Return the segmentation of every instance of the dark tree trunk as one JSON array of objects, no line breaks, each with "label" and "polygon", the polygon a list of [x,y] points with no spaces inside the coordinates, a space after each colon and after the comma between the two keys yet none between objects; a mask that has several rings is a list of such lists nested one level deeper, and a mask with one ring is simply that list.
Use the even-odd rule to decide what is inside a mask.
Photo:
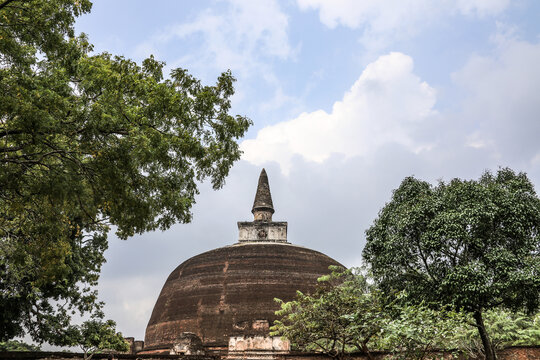
[{"label": "dark tree trunk", "polygon": [[369,350],[366,344],[366,342],[363,342],[361,345],[362,351],[365,353],[369,360],[374,360],[372,355]]},{"label": "dark tree trunk", "polygon": [[10,3],[16,0],[6,0],[6,1],[0,4],[0,10],[6,6]]},{"label": "dark tree trunk", "polygon": [[496,360],[496,354],[488,335],[484,324],[481,310],[474,311],[474,317],[482,342],[484,349],[485,356],[486,360]]}]

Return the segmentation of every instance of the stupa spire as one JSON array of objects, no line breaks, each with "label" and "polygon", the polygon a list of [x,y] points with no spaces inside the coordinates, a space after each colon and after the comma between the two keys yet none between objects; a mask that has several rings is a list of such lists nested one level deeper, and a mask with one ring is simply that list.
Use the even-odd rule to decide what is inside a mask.
[{"label": "stupa spire", "polygon": [[238,243],[255,243],[259,242],[263,243],[272,242],[287,243],[287,222],[281,221],[276,222],[272,220],[274,209],[267,175],[265,169],[262,169],[259,177],[257,189],[253,205],[252,212],[254,216],[254,221],[238,222],[239,235],[238,239]]},{"label": "stupa spire", "polygon": [[263,167],[258,181],[258,185],[256,193],[252,210],[254,217],[254,221],[272,221],[272,215],[274,212],[273,204],[270,189],[267,175],[265,170]]}]

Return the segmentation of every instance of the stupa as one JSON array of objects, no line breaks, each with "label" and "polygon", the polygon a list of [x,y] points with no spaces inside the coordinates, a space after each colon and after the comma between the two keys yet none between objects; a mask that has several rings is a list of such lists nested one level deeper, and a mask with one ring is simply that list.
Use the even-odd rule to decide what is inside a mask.
[{"label": "stupa", "polygon": [[201,341],[205,351],[217,351],[224,352],[252,348],[287,350],[287,345],[269,336],[269,329],[276,317],[275,312],[279,307],[274,298],[290,301],[295,297],[297,289],[307,294],[315,290],[319,276],[329,273],[329,265],[341,265],[323,253],[289,243],[287,239],[287,222],[273,221],[274,208],[267,175],[263,168],[260,175],[252,211],[254,217],[253,221],[238,222],[239,235],[237,243],[212,250],[190,258],[174,269],[165,282],[154,308],[146,330],[144,352],[170,352],[188,333],[195,334]]}]

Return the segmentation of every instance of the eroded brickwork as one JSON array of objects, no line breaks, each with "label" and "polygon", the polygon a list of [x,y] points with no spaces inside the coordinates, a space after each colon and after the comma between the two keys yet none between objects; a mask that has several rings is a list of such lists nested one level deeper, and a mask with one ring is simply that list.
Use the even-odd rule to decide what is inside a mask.
[{"label": "eroded brickwork", "polygon": [[145,351],[171,348],[181,332],[192,332],[198,335],[206,347],[228,347],[229,336],[262,335],[268,336],[268,330],[257,327],[257,321],[264,320],[271,324],[276,318],[274,312],[280,307],[273,299],[278,298],[287,301],[294,299],[297,290],[308,293],[315,289],[318,277],[329,272],[328,266],[341,264],[319,252],[285,243],[244,243],[217,249],[195,256],[182,264],[171,273],[164,286],[154,308],[146,331],[145,344]]}]

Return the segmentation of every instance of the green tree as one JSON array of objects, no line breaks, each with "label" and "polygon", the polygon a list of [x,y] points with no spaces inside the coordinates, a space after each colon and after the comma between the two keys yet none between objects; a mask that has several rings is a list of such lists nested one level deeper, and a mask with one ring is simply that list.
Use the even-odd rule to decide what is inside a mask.
[{"label": "green tree", "polygon": [[10,340],[8,341],[0,342],[0,352],[4,351],[8,352],[9,351],[39,351],[41,350],[39,346],[25,343],[21,341],[17,340]]},{"label": "green tree", "polygon": [[56,330],[67,328],[74,312],[99,314],[100,304],[92,288],[97,282],[111,224],[121,239],[150,230],[166,229],[176,222],[189,222],[198,182],[208,178],[216,189],[222,186],[230,168],[241,155],[237,142],[252,122],[246,117],[229,115],[234,78],[229,72],[222,73],[214,86],[204,86],[184,69],[173,69],[169,79],[163,79],[163,64],[150,57],[139,65],[128,59],[104,53],[96,55],[84,35],[75,38],[73,27],[76,16],[90,11],[91,3],[87,0],[0,0],[0,162],[0,342],[27,333],[38,342],[46,340],[62,346],[65,342]]},{"label": "green tree", "polygon": [[274,322],[271,334],[289,339],[291,345],[301,350],[322,352],[334,358],[342,358],[352,351],[362,351],[372,360],[372,356],[368,344],[372,338],[378,334],[385,316],[382,307],[382,303],[378,292],[369,285],[365,277],[350,270],[345,270],[333,267],[331,274],[320,278],[320,285],[313,295],[298,292],[295,300],[286,303],[278,299],[282,308],[275,313],[282,318]]},{"label": "green tree", "polygon": [[[498,308],[485,311],[484,320],[487,331],[490,335],[493,346],[496,350],[503,349],[510,346],[540,346],[540,313],[531,316],[521,312],[513,312],[503,309]],[[481,353],[483,349],[482,341],[479,337],[476,327],[467,326],[454,337],[458,347],[462,352],[474,357]]]},{"label": "green tree", "polygon": [[82,350],[84,354],[84,360],[90,360],[94,353],[106,351],[116,351],[125,352],[129,350],[129,345],[123,337],[121,333],[117,333],[115,329],[116,323],[111,320],[106,321],[96,320],[89,320],[77,326],[73,326],[66,331],[72,346],[79,346]]},{"label": "green tree", "polygon": [[373,347],[382,350],[390,352],[392,359],[415,359],[420,360],[428,358],[433,359],[441,359],[441,353],[445,351],[461,352],[460,345],[465,344],[459,340],[464,339],[463,334],[468,327],[466,323],[466,317],[461,313],[449,308],[435,309],[424,303],[414,304],[404,301],[407,297],[405,293],[400,293],[395,301],[385,309],[387,314],[381,328],[381,334],[374,339]]},{"label": "green tree", "polygon": [[383,291],[406,290],[411,301],[451,305],[472,314],[482,342],[487,360],[495,359],[496,355],[484,322],[484,311],[501,306],[515,311],[521,309],[531,312],[538,308],[540,289],[540,241],[538,235],[540,227],[540,202],[531,183],[524,173],[515,174],[511,169],[500,169],[495,176],[487,172],[477,181],[467,181],[455,179],[448,183],[440,182],[436,187],[411,177],[405,179],[382,210],[372,226],[366,231],[367,241],[363,254],[366,261],[370,264],[375,280]]},{"label": "green tree", "polygon": [[420,359],[440,357],[438,352],[458,349],[459,345],[465,344],[465,338],[462,334],[468,330],[465,316],[450,308],[434,309],[423,303],[411,304],[406,301],[407,296],[404,292],[385,296],[370,283],[370,279],[356,271],[334,268],[332,273],[319,279],[321,284],[313,295],[298,294],[295,300],[286,303],[279,301],[282,308],[275,313],[281,317],[274,323],[271,334],[287,338],[295,348],[306,351],[315,351],[324,353],[336,358],[346,358],[350,352],[363,351],[372,360],[372,351],[385,351],[390,353],[390,359]]}]

